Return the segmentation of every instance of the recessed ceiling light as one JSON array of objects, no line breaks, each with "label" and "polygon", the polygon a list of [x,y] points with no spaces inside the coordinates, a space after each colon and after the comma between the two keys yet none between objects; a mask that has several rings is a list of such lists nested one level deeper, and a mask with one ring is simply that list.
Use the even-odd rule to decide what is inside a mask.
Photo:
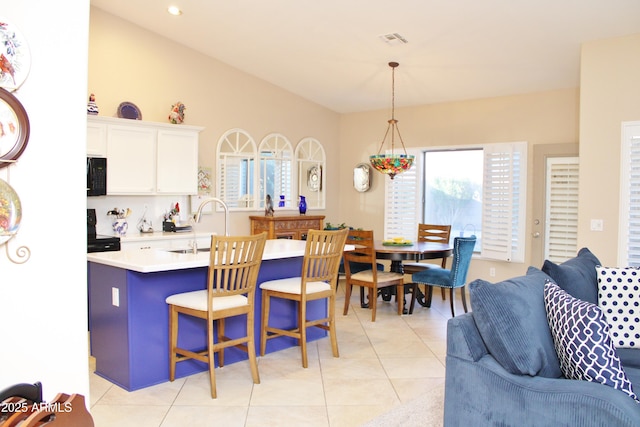
[{"label": "recessed ceiling light", "polygon": [[182,11],[176,6],[169,6],[168,11],[171,15],[178,16],[182,14]]}]

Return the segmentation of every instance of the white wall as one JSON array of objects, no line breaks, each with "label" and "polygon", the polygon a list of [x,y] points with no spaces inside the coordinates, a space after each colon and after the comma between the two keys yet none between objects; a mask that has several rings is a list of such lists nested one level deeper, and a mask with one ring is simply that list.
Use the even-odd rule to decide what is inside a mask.
[{"label": "white wall", "polygon": [[[402,108],[395,110],[405,145],[409,148],[460,146],[499,142],[527,141],[529,146],[527,203],[526,236],[531,236],[531,227],[533,222],[532,197],[534,185],[543,186],[544,181],[539,178],[544,171],[535,171],[533,167],[533,149],[534,145],[576,143],[578,139],[579,90],[574,88],[553,91]],[[384,134],[389,111],[381,110],[341,115],[340,137],[341,178],[346,184],[356,164],[366,161],[369,155],[377,151],[380,139]],[[385,179],[390,179],[374,171],[371,189],[365,193],[358,193],[349,185],[343,185],[339,194],[340,202],[340,214],[336,223],[344,222],[355,227],[372,228],[377,235],[382,235],[384,223]],[[525,262],[498,262],[491,260],[474,259],[469,272],[470,281],[479,278],[495,281],[524,274],[531,263],[530,243],[526,242]],[[489,271],[493,268],[497,274],[491,278]]]},{"label": "white wall", "polygon": [[4,247],[0,247],[0,321],[3,333],[0,355],[0,390],[16,383],[42,381],[45,399],[51,400],[59,392],[83,394],[88,397],[89,389],[88,365],[85,208],[86,204],[85,175],[86,103],[89,0],[81,0],[0,0],[1,17],[20,29],[30,47],[31,67],[28,77],[16,95],[27,111],[30,123],[30,138],[24,153],[16,165],[0,170],[0,178],[8,180],[21,199],[23,215],[19,233],[5,245],[12,257],[19,246],[27,246],[31,252],[30,260],[23,264],[14,264],[9,260]]},{"label": "white wall", "polygon": [[[604,265],[613,266],[618,265],[618,238],[620,190],[621,125],[623,121],[640,120],[640,80],[637,73],[640,68],[640,34],[589,42],[583,45],[581,57],[580,143],[580,175],[578,241],[580,246],[588,246]],[[603,231],[590,231],[590,219],[602,219],[604,224]]]},{"label": "white wall", "polygon": [[[170,106],[178,100],[186,104],[185,124],[205,127],[200,134],[199,165],[210,168],[215,182],[216,170],[216,149],[219,138],[230,129],[241,128],[252,136],[257,144],[268,134],[275,132],[285,135],[294,147],[302,138],[313,137],[321,142],[328,158],[324,170],[327,192],[326,209],[309,210],[312,214],[324,215],[335,222],[339,206],[337,195],[343,185],[340,175],[339,114],[232,67],[96,8],[90,8],[90,50],[88,70],[88,91],[95,93],[100,116],[115,117],[119,103],[128,100],[140,108],[144,120],[166,123]],[[229,216],[230,234],[249,234],[249,216],[262,213],[258,210],[250,212],[232,212]],[[218,212],[203,218],[202,226],[215,232],[223,222],[223,214]],[[88,203],[99,203],[90,199]]]},{"label": "white wall", "polygon": [[[91,208],[96,209],[97,224],[96,228],[98,234],[109,235],[113,234],[112,224],[113,222],[113,217],[108,216],[107,212],[115,208],[122,209],[131,209],[131,213],[127,220],[129,224],[129,231],[137,235],[136,226],[143,216],[149,221],[151,221],[154,231],[162,231],[162,221],[164,214],[169,212],[176,203],[179,203],[182,221],[188,222],[190,210],[190,200],[188,196],[168,196],[109,196],[87,197],[87,208]],[[211,229],[223,235],[224,231],[223,225],[220,229]]]}]

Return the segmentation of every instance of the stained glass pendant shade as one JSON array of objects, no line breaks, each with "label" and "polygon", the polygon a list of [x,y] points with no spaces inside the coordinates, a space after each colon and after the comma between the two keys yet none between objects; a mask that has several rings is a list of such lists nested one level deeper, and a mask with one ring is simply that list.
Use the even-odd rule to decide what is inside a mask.
[{"label": "stained glass pendant shade", "polygon": [[[399,122],[395,118],[395,69],[400,64],[396,62],[389,62],[392,72],[392,105],[391,118],[388,122],[388,126],[377,154],[370,156],[370,162],[374,169],[381,173],[389,175],[392,180],[398,174],[410,169],[416,156],[407,154],[397,123]],[[388,136],[390,136],[391,142],[391,152],[386,154],[381,153]],[[402,146],[403,153],[395,153],[395,138],[396,134]]]}]

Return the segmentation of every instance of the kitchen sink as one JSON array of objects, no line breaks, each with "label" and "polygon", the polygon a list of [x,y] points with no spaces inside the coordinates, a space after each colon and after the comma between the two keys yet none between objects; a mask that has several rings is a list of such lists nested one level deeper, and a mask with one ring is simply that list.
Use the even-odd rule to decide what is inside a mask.
[{"label": "kitchen sink", "polygon": [[[170,252],[182,254],[189,254],[193,253],[193,249],[178,249],[174,250],[168,250],[168,252]],[[210,252],[210,248],[206,247],[204,248],[198,248],[197,251],[198,253],[203,252]]]}]

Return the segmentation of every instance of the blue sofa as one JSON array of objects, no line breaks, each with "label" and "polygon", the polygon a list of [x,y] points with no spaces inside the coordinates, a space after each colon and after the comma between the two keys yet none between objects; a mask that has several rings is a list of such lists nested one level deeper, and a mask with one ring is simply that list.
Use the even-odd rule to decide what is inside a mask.
[{"label": "blue sofa", "polygon": [[[595,382],[567,379],[562,374],[546,315],[543,295],[545,281],[552,280],[573,297],[593,303],[597,303],[597,276],[595,267],[600,261],[587,249],[583,247],[575,258],[559,265],[547,261],[541,270],[530,266],[526,275],[494,284],[478,280],[469,284],[472,311],[449,320],[447,334],[446,379],[444,415],[444,427],[464,426],[640,426],[640,403],[620,390]],[[640,389],[640,349],[621,348],[616,351],[628,379]]]}]

